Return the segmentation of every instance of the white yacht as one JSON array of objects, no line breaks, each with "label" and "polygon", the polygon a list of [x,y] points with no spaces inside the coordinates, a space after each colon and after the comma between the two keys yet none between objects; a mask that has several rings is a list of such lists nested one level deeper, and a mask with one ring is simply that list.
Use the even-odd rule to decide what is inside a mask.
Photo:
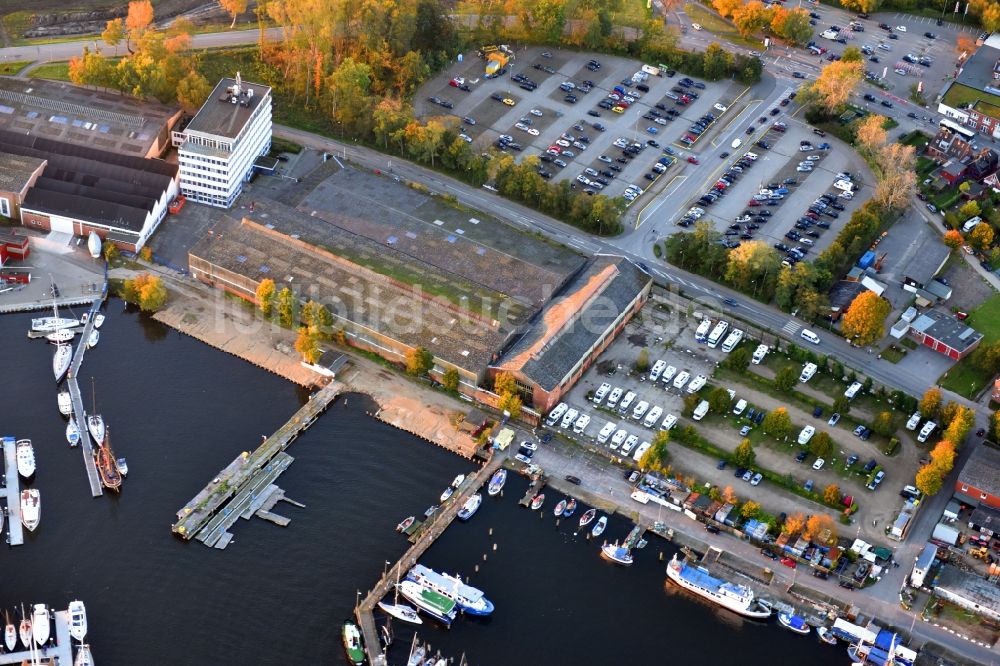
[{"label": "white yacht", "polygon": [[16,459],[18,472],[25,479],[31,478],[35,473],[36,469],[35,456],[31,440],[25,439],[17,440],[16,447]]},{"label": "white yacht", "polygon": [[98,343],[100,338],[100,334],[98,330],[94,329],[92,331],[88,341],[88,348],[94,348]]},{"label": "white yacht", "polygon": [[87,633],[88,628],[86,611],[84,603],[79,600],[69,602],[68,609],[70,621],[69,626],[69,631],[72,637],[82,643]]},{"label": "white yacht", "polygon": [[71,418],[67,424],[66,429],[66,438],[71,447],[75,447],[80,444],[81,436],[79,428],[75,420]]},{"label": "white yacht", "polygon": [[57,398],[58,408],[60,413],[65,416],[70,415],[72,411],[72,403],[70,393],[67,391],[62,391],[58,393]]},{"label": "white yacht", "polygon": [[50,621],[48,608],[43,604],[34,604],[32,618],[33,638],[37,645],[41,647],[47,643],[50,635]]},{"label": "white yacht", "polygon": [[87,429],[97,445],[103,445],[105,434],[105,424],[101,415],[99,414],[91,414],[86,416],[87,424]]},{"label": "white yacht", "polygon": [[68,328],[73,328],[80,325],[80,321],[76,319],[53,316],[33,319],[31,325],[33,331],[44,332],[48,333]]},{"label": "white yacht", "polygon": [[72,347],[67,344],[58,344],[55,348],[52,365],[55,381],[60,382],[70,367],[72,359]]},{"label": "white yacht", "polygon": [[40,493],[38,489],[26,489],[21,492],[20,505],[22,523],[30,532],[36,529],[40,519]]}]

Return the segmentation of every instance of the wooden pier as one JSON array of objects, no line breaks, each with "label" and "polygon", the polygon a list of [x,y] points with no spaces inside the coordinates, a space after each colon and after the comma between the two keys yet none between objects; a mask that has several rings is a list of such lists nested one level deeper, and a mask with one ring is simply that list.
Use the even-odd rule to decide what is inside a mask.
[{"label": "wooden pier", "polygon": [[378,602],[384,598],[392,589],[397,579],[402,580],[423,554],[454,520],[458,512],[469,498],[487,483],[491,477],[502,465],[505,456],[496,453],[479,471],[467,477],[457,491],[435,512],[421,525],[415,542],[393,566],[388,570],[356,608],[356,618],[361,629],[369,662],[374,666],[386,666],[387,662],[384,654],[380,649],[380,639],[373,612]]},{"label": "wooden pier", "polygon": [[80,446],[91,492],[93,497],[100,497],[103,493],[103,488],[99,478],[93,453],[93,444],[87,431],[86,414],[77,379],[94,325],[95,318],[100,308],[103,298],[107,292],[107,283],[105,282],[102,297],[92,302],[87,321],[80,336],[67,376],[66,382],[70,394],[73,412],[73,416],[80,431]]},{"label": "wooden pier", "polygon": [[539,474],[534,477],[523,498],[519,502],[520,505],[526,507],[530,507],[531,502],[544,487],[547,481],[547,476],[543,474]]},{"label": "wooden pier", "polygon": [[622,544],[626,549],[633,549],[640,540],[647,529],[640,524],[637,524],[631,531]]},{"label": "wooden pier", "polygon": [[344,383],[334,381],[312,395],[309,401],[252,453],[243,453],[216,475],[214,479],[176,514],[178,519],[171,528],[174,533],[186,540],[195,538],[211,547],[223,548],[233,536],[227,531],[243,514],[254,515],[260,507],[250,510],[260,498],[262,505],[265,500],[264,496],[273,492],[268,489],[293,460],[285,451],[301,432],[309,427],[339,394],[349,389]]},{"label": "wooden pier", "polygon": [[3,652],[0,656],[0,665],[14,664],[18,665],[36,663],[45,664],[53,666],[69,666],[73,664],[73,645],[69,630],[69,615],[68,610],[55,612],[55,630],[54,643],[52,638],[43,650],[36,647],[32,650],[25,649],[19,652]]},{"label": "wooden pier", "polygon": [[23,545],[23,526],[21,521],[19,476],[16,464],[16,442],[14,437],[3,437],[3,448],[5,468],[5,486],[2,490],[7,499],[7,526],[9,537],[9,545],[14,546]]}]

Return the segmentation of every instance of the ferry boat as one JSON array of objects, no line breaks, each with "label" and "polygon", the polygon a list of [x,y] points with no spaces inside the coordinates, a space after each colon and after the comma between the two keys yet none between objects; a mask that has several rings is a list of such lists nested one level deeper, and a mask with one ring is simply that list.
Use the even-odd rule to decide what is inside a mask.
[{"label": "ferry boat", "polygon": [[755,598],[753,591],[745,586],[729,582],[712,576],[707,569],[688,565],[685,561],[678,560],[675,553],[666,570],[667,577],[679,586],[740,615],[755,619],[767,619],[772,611],[762,608]]},{"label": "ferry boat", "polygon": [[402,533],[412,525],[416,520],[415,516],[409,516],[398,524],[396,527],[396,531]]},{"label": "ferry boat", "polygon": [[48,610],[45,604],[35,604],[33,608],[32,621],[33,636],[34,640],[39,647],[43,646],[48,641],[50,634],[50,622]]},{"label": "ferry boat", "polygon": [[82,643],[87,633],[88,629],[86,610],[83,602],[79,600],[74,600],[69,603],[68,607],[69,619],[69,629],[70,635],[78,641]]},{"label": "ferry boat", "polygon": [[28,479],[34,475],[36,470],[36,464],[34,452],[31,440],[27,439],[21,439],[16,442],[16,461],[18,472],[23,478]]},{"label": "ferry boat", "polygon": [[478,510],[482,502],[482,495],[479,493],[474,493],[465,503],[462,508],[458,511],[457,516],[458,519],[464,521],[468,521]]},{"label": "ferry boat", "polygon": [[40,491],[33,488],[31,489],[26,489],[21,492],[20,503],[21,517],[22,523],[29,531],[33,531],[37,528],[40,518]]},{"label": "ferry boat", "polygon": [[607,524],[607,516],[602,516],[597,522],[592,529],[592,535],[596,537],[600,536],[606,528]]},{"label": "ferry boat", "polygon": [[592,508],[585,512],[581,517],[579,521],[579,525],[581,528],[586,526],[593,521],[596,515],[596,509]]},{"label": "ferry boat", "polygon": [[59,412],[66,417],[72,413],[72,403],[70,393],[67,391],[60,391],[57,396],[57,401]]},{"label": "ferry boat", "polygon": [[52,367],[54,376],[56,383],[60,382],[67,372],[72,362],[72,347],[67,344],[60,344],[55,346],[53,357]]},{"label": "ferry boat", "polygon": [[562,515],[567,518],[571,516],[575,511],[577,505],[577,501],[573,498],[570,498],[566,505]]},{"label": "ferry boat", "polygon": [[565,510],[567,504],[565,498],[559,502],[557,504],[554,508],[553,514],[557,517],[562,516]]},{"label": "ferry boat", "polygon": [[633,559],[628,548],[619,546],[617,542],[613,544],[606,544],[602,546],[601,553],[602,557],[620,565],[627,566],[633,564]]},{"label": "ferry boat", "polygon": [[807,624],[804,619],[799,616],[792,613],[780,612],[777,616],[780,624],[791,631],[804,635],[811,633],[811,627]]},{"label": "ferry boat", "polygon": [[532,500],[529,507],[533,510],[536,510],[540,508],[544,502],[546,496],[542,493],[538,493]]},{"label": "ferry boat", "polygon": [[71,341],[75,336],[75,332],[70,329],[62,329],[46,334],[45,338],[50,342],[57,344],[65,343]]},{"label": "ferry boat", "polygon": [[74,661],[74,666],[94,666],[94,661],[88,644],[81,644],[78,649],[77,655]]},{"label": "ferry boat", "polygon": [[402,621],[414,624],[422,624],[422,620],[416,610],[404,604],[391,604],[380,601],[377,605],[382,610],[391,616],[396,618]]},{"label": "ferry boat", "polygon": [[821,626],[816,628],[816,632],[818,637],[821,641],[830,645],[836,645],[838,641],[836,637],[829,628]]},{"label": "ferry boat", "polygon": [[499,469],[492,477],[488,486],[488,496],[495,496],[500,493],[506,481],[507,475],[507,471],[504,469]]},{"label": "ferry boat", "polygon": [[66,429],[66,438],[71,447],[75,447],[80,444],[81,434],[79,428],[74,419],[71,418],[67,424]]},{"label": "ferry boat", "polygon": [[455,601],[412,580],[404,580],[398,584],[397,588],[402,596],[415,605],[419,611],[422,611],[449,627],[457,615],[457,605]]},{"label": "ferry boat", "polygon": [[416,564],[407,575],[407,579],[417,583],[425,588],[438,593],[454,601],[462,611],[475,615],[490,615],[494,610],[494,604],[486,598],[481,590],[466,584],[459,577],[446,574],[439,573],[421,564]]},{"label": "ferry boat", "polygon": [[358,626],[352,620],[347,620],[343,623],[342,632],[342,637],[345,650],[349,663],[359,666],[364,663],[365,657],[365,652],[362,646],[361,632]]}]

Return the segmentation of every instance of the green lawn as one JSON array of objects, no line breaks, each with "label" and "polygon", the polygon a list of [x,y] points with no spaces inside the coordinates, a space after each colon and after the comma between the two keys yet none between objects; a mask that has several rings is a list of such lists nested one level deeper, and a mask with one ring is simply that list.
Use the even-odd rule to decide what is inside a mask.
[{"label": "green lawn", "polygon": [[10,62],[6,62],[0,63],[0,75],[5,76],[14,76],[33,61],[12,61]]},{"label": "green lawn", "polygon": [[762,41],[742,37],[733,25],[714,12],[696,3],[685,3],[684,11],[692,21],[700,24],[705,30],[739,45],[742,45],[751,50],[762,50],[763,45]]},{"label": "green lawn", "polygon": [[[970,355],[958,363],[942,376],[939,381],[942,387],[946,388],[966,397],[972,399],[986,386],[993,377],[973,361],[974,356]],[[969,317],[966,321],[970,326],[984,334],[983,343],[996,342],[1000,337],[1000,293],[984,301],[981,305],[971,312]]]},{"label": "green lawn", "polygon": [[29,75],[33,77],[47,79],[69,81],[69,62],[54,62],[40,65],[30,70]]},{"label": "green lawn", "polygon": [[995,117],[1000,113],[1000,96],[981,91],[956,82],[952,84],[942,99],[942,102],[954,108],[977,102],[976,109]]}]

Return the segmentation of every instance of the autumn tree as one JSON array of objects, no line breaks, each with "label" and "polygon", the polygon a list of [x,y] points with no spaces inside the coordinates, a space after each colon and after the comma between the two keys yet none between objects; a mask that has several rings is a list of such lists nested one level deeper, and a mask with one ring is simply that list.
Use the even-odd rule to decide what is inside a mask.
[{"label": "autumn tree", "polygon": [[831,516],[825,513],[817,513],[810,516],[807,522],[804,537],[812,542],[827,545],[831,545],[836,543],[837,537],[836,526]]},{"label": "autumn tree", "polygon": [[936,495],[940,490],[943,484],[943,478],[938,468],[932,463],[928,463],[919,469],[915,477],[915,485],[921,492],[928,496]]},{"label": "autumn tree", "polygon": [[412,376],[422,376],[427,374],[433,367],[434,358],[432,353],[424,347],[416,347],[408,350],[406,354],[406,372]]},{"label": "autumn tree", "polygon": [[455,368],[448,368],[443,375],[441,383],[446,390],[454,392],[458,390],[460,380],[460,376],[458,372]]},{"label": "autumn tree", "polygon": [[818,458],[828,459],[834,450],[834,444],[830,435],[825,431],[818,432],[810,439],[808,448],[811,453]]},{"label": "autumn tree", "polygon": [[238,16],[247,10],[248,0],[218,0],[219,4],[226,12],[232,16],[231,30],[234,28]]},{"label": "autumn tree", "polygon": [[830,505],[835,505],[841,503],[842,494],[840,488],[835,484],[829,484],[824,488],[823,497],[825,502]]},{"label": "autumn tree", "polygon": [[939,422],[944,427],[949,426],[958,415],[962,407],[958,402],[950,401],[940,409],[939,416]]},{"label": "autumn tree", "polygon": [[881,1],[882,0],[840,0],[841,6],[850,11],[871,13],[877,10]]},{"label": "autumn tree", "polygon": [[860,345],[869,345],[882,338],[884,334],[884,322],[891,310],[891,305],[874,292],[866,290],[854,298],[851,304],[843,316],[841,328],[844,337]]},{"label": "autumn tree", "polygon": [[132,42],[140,40],[152,24],[154,16],[154,12],[151,0],[133,0],[129,3],[127,13],[124,24],[127,43],[127,48],[129,53],[133,53]]},{"label": "autumn tree", "polygon": [[779,440],[786,438],[790,431],[792,426],[790,417],[786,408],[779,407],[766,414],[762,423],[762,428],[765,433]]},{"label": "autumn tree", "polygon": [[104,30],[101,35],[101,38],[104,43],[115,48],[115,56],[117,56],[118,48],[121,43],[126,37],[126,30],[124,20],[120,17],[108,21]]},{"label": "autumn tree", "polygon": [[274,280],[266,277],[258,286],[255,292],[258,307],[265,317],[271,317],[276,290]]},{"label": "autumn tree", "polygon": [[669,441],[669,431],[658,431],[651,442],[650,448],[646,452],[640,459],[639,464],[640,469],[647,471],[655,471],[662,472],[664,468],[663,463],[667,453],[667,445]]},{"label": "autumn tree", "polygon": [[720,15],[727,18],[731,18],[736,12],[742,8],[744,4],[743,0],[712,0],[712,5]]},{"label": "autumn tree", "polygon": [[971,430],[975,424],[975,412],[971,409],[963,406],[959,406],[958,411],[949,422],[945,430],[942,434],[942,439],[960,445]]},{"label": "autumn tree", "polygon": [[195,111],[201,107],[211,93],[212,87],[208,80],[198,72],[192,69],[177,82],[176,91],[176,98],[181,107],[189,111]]},{"label": "autumn tree", "polygon": [[790,391],[797,383],[799,374],[793,366],[784,366],[775,374],[774,385],[777,390],[784,392]]},{"label": "autumn tree", "polygon": [[792,535],[802,532],[806,527],[806,519],[803,513],[799,512],[791,515],[787,517],[782,527],[782,531]]},{"label": "autumn tree", "polygon": [[736,9],[732,16],[732,20],[737,29],[743,37],[748,37],[761,30],[764,26],[768,24],[769,11],[760,0],[752,0]]},{"label": "autumn tree", "polygon": [[494,392],[498,395],[502,395],[506,393],[517,393],[516,379],[510,372],[499,372],[494,379]]},{"label": "autumn tree", "polygon": [[946,475],[952,470],[956,456],[955,444],[950,441],[942,439],[934,446],[930,453],[931,463],[941,472],[942,476]]},{"label": "autumn tree", "polygon": [[944,235],[943,240],[944,244],[952,250],[956,250],[964,243],[964,239],[960,232],[954,229],[949,229]]},{"label": "autumn tree", "polygon": [[873,201],[885,209],[900,210],[910,205],[916,190],[916,156],[914,147],[899,143],[889,143],[877,151],[873,166],[877,180]]},{"label": "autumn tree", "polygon": [[741,507],[740,513],[743,518],[747,520],[755,518],[760,514],[761,508],[760,504],[751,500],[747,500]]},{"label": "autumn tree", "polygon": [[294,345],[295,350],[300,353],[304,362],[309,363],[316,363],[319,359],[322,353],[318,346],[318,341],[316,335],[305,326],[298,328],[298,335]]},{"label": "autumn tree", "polygon": [[937,415],[942,403],[942,394],[939,388],[932,386],[926,390],[918,404],[918,409],[922,417],[926,419],[932,419]]},{"label": "autumn tree", "polygon": [[986,222],[982,222],[974,227],[967,237],[970,245],[975,249],[981,252],[986,252],[992,246],[994,239],[994,231],[992,226]]},{"label": "autumn tree", "polygon": [[515,393],[502,393],[497,408],[510,414],[511,418],[516,418],[520,415],[523,405],[522,399],[520,395]]},{"label": "autumn tree", "polygon": [[142,273],[132,278],[124,281],[121,293],[122,298],[127,302],[138,305],[143,312],[155,312],[162,308],[167,299],[167,291],[160,277],[146,273]]},{"label": "autumn tree", "polygon": [[749,439],[743,439],[734,452],[734,461],[738,466],[748,468],[754,465],[756,455],[752,445]]},{"label": "autumn tree", "polygon": [[723,501],[729,504],[737,504],[738,500],[736,496],[733,488],[731,485],[727,485],[722,492],[721,496]]},{"label": "autumn tree", "polygon": [[872,429],[877,433],[884,436],[889,436],[896,430],[893,420],[893,414],[889,411],[882,411],[877,414],[872,424]]},{"label": "autumn tree", "polygon": [[69,78],[75,85],[88,85],[105,88],[111,88],[116,87],[116,76],[115,69],[111,62],[97,51],[91,51],[86,45],[81,56],[72,58],[69,64]]},{"label": "autumn tree", "polygon": [[1000,4],[995,0],[970,0],[968,7],[978,18],[981,25],[988,32],[995,32],[1000,31]]},{"label": "autumn tree", "polygon": [[776,250],[764,241],[755,240],[743,243],[729,251],[724,279],[738,289],[756,294],[760,292],[768,296],[773,293],[774,288],[781,265],[781,257]]},{"label": "autumn tree", "polygon": [[806,98],[816,104],[828,114],[834,114],[847,102],[862,78],[863,67],[861,63],[855,62],[833,61],[824,66],[816,80],[808,88],[809,94]]},{"label": "autumn tree", "polygon": [[965,33],[961,33],[956,37],[954,49],[956,56],[960,57],[967,57],[976,50],[976,40],[972,37]]},{"label": "autumn tree", "polygon": [[279,323],[283,326],[289,327],[294,324],[297,318],[298,300],[294,293],[288,287],[284,287],[277,295],[277,311]]},{"label": "autumn tree", "polygon": [[856,141],[860,149],[868,155],[872,155],[887,143],[888,134],[884,126],[886,121],[886,117],[876,114],[870,114],[858,122],[856,130]]},{"label": "autumn tree", "polygon": [[323,304],[315,301],[310,300],[303,307],[301,316],[302,322],[309,328],[309,332],[318,338],[326,338],[330,337],[333,331],[333,316]]},{"label": "autumn tree", "polygon": [[813,29],[809,22],[810,18],[808,10],[801,8],[786,9],[782,6],[775,6],[771,10],[770,27],[772,32],[779,37],[791,43],[801,45],[809,41],[813,34]]}]

